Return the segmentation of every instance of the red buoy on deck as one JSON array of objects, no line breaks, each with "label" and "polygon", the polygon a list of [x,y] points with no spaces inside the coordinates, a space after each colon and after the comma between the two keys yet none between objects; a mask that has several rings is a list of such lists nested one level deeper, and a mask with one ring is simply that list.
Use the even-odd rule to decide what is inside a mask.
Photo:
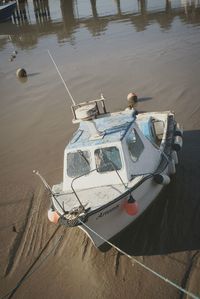
[{"label": "red buoy on deck", "polygon": [[124,207],[125,210],[127,214],[131,216],[135,216],[139,211],[139,206],[138,204],[132,196],[130,196],[129,200],[125,202]]}]

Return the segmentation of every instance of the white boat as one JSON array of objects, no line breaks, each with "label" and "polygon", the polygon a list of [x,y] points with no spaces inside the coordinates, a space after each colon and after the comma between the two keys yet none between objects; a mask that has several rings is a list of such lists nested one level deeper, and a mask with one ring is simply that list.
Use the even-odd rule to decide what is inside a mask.
[{"label": "white boat", "polygon": [[[133,109],[127,109],[123,111],[108,113],[105,106],[105,100],[103,96],[99,99],[72,106],[73,116],[73,123],[79,123],[79,127],[66,147],[64,153],[63,182],[52,187],[51,207],[48,212],[49,221],[71,227],[78,226],[88,235],[96,247],[101,248],[106,240],[110,240],[140,216],[156,198],[166,184],[170,183],[170,176],[175,173],[178,161],[177,152],[182,148],[182,131],[176,122],[174,113],[169,111],[138,113]],[[103,239],[97,236],[101,235]]]}]

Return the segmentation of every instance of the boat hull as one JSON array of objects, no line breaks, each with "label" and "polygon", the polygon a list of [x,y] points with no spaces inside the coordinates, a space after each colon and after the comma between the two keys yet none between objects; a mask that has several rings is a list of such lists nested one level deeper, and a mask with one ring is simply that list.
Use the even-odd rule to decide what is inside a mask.
[{"label": "boat hull", "polygon": [[[121,153],[124,158],[124,164],[127,168],[127,172],[131,177],[125,178],[126,185],[117,170],[117,181],[114,181],[113,172],[110,176],[105,177],[103,173],[100,180],[98,169],[94,168],[89,172],[96,175],[81,175],[69,180],[72,191],[65,193],[64,182],[53,187],[54,196],[52,198],[52,213],[57,212],[60,216],[59,223],[68,227],[79,226],[89,237],[97,248],[101,248],[106,242],[114,238],[143,214],[157,197],[167,183],[171,182],[169,176],[175,173],[178,160],[176,152],[182,147],[182,137],[176,134],[175,128],[178,127],[174,119],[174,114],[169,112],[155,113],[146,113],[139,115],[137,121],[141,124],[141,129],[132,120],[132,127],[127,129],[138,133],[135,138],[135,151],[131,152],[131,147],[127,149],[129,138],[120,140]],[[177,135],[181,138],[181,142],[175,146],[174,141]],[[96,184],[95,186],[88,178],[92,178]],[[139,160],[132,160],[139,154]],[[153,131],[155,135],[148,135]],[[120,183],[116,184],[120,178]],[[111,179],[109,182],[105,179]],[[91,156],[94,154],[92,150]],[[122,171],[121,175],[125,175]],[[89,188],[92,184],[93,188]],[[67,161],[67,156],[64,160]],[[95,142],[95,148],[97,147]],[[85,185],[86,181],[88,185]],[[75,191],[76,187],[78,191]],[[156,124],[153,128],[154,123]]]},{"label": "boat hull", "polygon": [[[94,245],[98,248],[102,247],[104,243],[108,240],[112,239],[138,218],[151,204],[156,198],[165,186],[156,183],[152,177],[143,182],[141,185],[131,192],[132,197],[137,201],[139,208],[138,213],[132,216],[128,215],[125,209],[125,204],[129,198],[131,194],[123,196],[120,200],[89,216],[85,224],[79,226],[89,237],[92,241]],[[169,171],[166,168],[166,173]]]}]

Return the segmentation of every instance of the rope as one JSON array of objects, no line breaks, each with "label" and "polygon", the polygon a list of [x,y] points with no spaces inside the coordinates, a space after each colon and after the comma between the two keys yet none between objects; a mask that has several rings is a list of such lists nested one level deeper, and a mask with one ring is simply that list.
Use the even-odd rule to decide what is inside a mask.
[{"label": "rope", "polygon": [[169,279],[165,277],[149,267],[144,264],[128,254],[109,241],[92,229],[79,219],[80,223],[86,228],[101,239],[119,252],[126,256],[130,259],[132,260],[143,268],[159,278],[165,282],[171,285],[176,288],[180,291],[194,299],[200,299],[200,297],[188,291],[177,284]]},{"label": "rope", "polygon": [[37,262],[41,256],[48,246],[50,242],[56,234],[60,227],[61,226],[58,226],[45,245],[35,260],[30,266],[26,272],[21,278],[13,289],[3,296],[1,299],[11,299],[16,292],[18,288],[22,285],[23,282],[27,279],[36,271],[37,271],[44,262],[57,247],[62,240],[64,235],[64,233],[62,234],[58,240],[55,245],[34,270],[33,268],[34,266]]},{"label": "rope", "polygon": [[55,245],[43,259],[44,260],[41,260],[40,264],[32,270],[29,274],[29,275],[26,276],[26,279],[28,279],[33,273],[37,271],[46,260],[53,252],[54,250],[55,252],[57,248],[63,239],[64,235],[63,233],[58,239]]}]

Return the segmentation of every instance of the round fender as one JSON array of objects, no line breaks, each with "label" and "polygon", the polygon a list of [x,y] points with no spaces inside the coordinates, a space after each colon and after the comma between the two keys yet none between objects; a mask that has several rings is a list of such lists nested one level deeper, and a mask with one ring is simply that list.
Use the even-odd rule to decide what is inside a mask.
[{"label": "round fender", "polygon": [[157,184],[168,185],[170,182],[170,177],[168,175],[164,174],[157,174],[154,176],[154,180]]}]

